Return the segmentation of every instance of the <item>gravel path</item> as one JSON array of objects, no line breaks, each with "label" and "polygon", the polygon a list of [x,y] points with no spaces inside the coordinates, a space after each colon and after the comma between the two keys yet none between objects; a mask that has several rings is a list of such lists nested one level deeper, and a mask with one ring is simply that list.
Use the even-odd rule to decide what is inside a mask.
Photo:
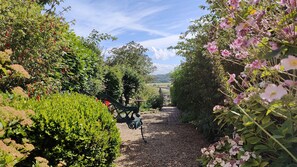
[{"label": "gravel path", "polygon": [[121,156],[116,161],[116,166],[119,167],[197,167],[198,165],[197,159],[200,154],[201,148],[206,146],[207,144],[203,138],[193,126],[189,124],[183,124],[178,122],[179,112],[175,107],[164,107],[161,112],[151,113],[142,113],[144,133],[145,139],[149,142],[145,145],[141,137],[140,129],[134,130],[129,129],[125,124],[116,124],[120,130],[122,142],[121,149]]}]

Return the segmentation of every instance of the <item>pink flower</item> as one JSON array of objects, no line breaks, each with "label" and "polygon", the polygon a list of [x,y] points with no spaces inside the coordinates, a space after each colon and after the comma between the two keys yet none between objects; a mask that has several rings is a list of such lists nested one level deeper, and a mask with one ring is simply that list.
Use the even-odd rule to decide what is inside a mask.
[{"label": "pink flower", "polygon": [[244,161],[248,161],[250,158],[251,154],[249,152],[245,152],[244,155],[241,156],[241,159]]},{"label": "pink flower", "polygon": [[241,93],[232,101],[236,104],[239,104],[241,101],[242,100],[244,99],[244,95],[245,94]]},{"label": "pink flower", "polygon": [[278,2],[279,4],[285,6],[286,4],[287,7],[291,7],[292,8],[297,7],[297,1],[295,0],[280,0],[280,2]]},{"label": "pink flower", "polygon": [[236,29],[236,33],[238,36],[242,36],[246,35],[247,32],[249,27],[249,24],[245,22],[242,23],[240,23],[237,27],[236,25],[235,31]]},{"label": "pink flower", "polygon": [[235,54],[235,58],[238,59],[244,59],[248,57],[248,52],[244,51],[240,52],[239,52]]},{"label": "pink flower", "polygon": [[273,70],[280,70],[280,65],[276,65],[270,68]]},{"label": "pink flower", "polygon": [[244,43],[244,41],[243,37],[239,36],[238,38],[234,40],[230,46],[230,48],[235,49],[240,49]]},{"label": "pink flower", "polygon": [[228,3],[229,1],[229,5],[236,9],[237,8],[239,7],[239,2],[242,0],[229,0]]},{"label": "pink flower", "polygon": [[230,51],[229,51],[225,49],[226,50],[222,50],[221,53],[221,55],[224,57],[230,57],[231,54]]},{"label": "pink flower", "polygon": [[253,0],[252,4],[254,5],[258,4],[260,0]]},{"label": "pink flower", "polygon": [[290,87],[297,86],[297,82],[290,80],[285,80],[283,85],[286,86]]},{"label": "pink flower", "polygon": [[235,145],[233,146],[232,147],[229,151],[230,155],[235,155],[239,153],[240,149],[240,147]]},{"label": "pink flower", "polygon": [[260,39],[257,37],[252,37],[254,38],[250,38],[248,41],[248,45],[251,45],[256,46],[260,43]]},{"label": "pink flower", "polygon": [[224,106],[219,105],[215,105],[217,106],[214,106],[213,111],[218,111],[224,109]]},{"label": "pink flower", "polygon": [[224,17],[220,23],[220,27],[223,29],[226,29],[231,28],[231,25],[228,19],[225,18]]},{"label": "pink flower", "polygon": [[282,85],[277,86],[274,84],[269,84],[266,88],[264,92],[265,93],[261,93],[260,96],[263,100],[267,100],[268,102],[272,102],[274,100],[278,100],[282,98],[283,96],[287,94],[287,90],[281,86]]},{"label": "pink flower", "polygon": [[297,58],[295,56],[289,55],[288,58],[282,59],[281,61],[281,65],[284,66],[285,71],[287,71],[293,69],[297,69]]},{"label": "pink flower", "polygon": [[272,50],[277,50],[278,48],[277,43],[273,42],[269,42],[270,45]]},{"label": "pink flower", "polygon": [[241,71],[240,76],[243,78],[247,78],[247,77],[246,73],[242,72]]},{"label": "pink flower", "polygon": [[218,51],[217,43],[214,41],[212,42],[210,42],[206,45],[204,45],[204,48],[208,48],[207,49],[210,53],[214,53]]},{"label": "pink flower", "polygon": [[208,150],[206,148],[202,148],[201,151],[202,155],[203,154]]},{"label": "pink flower", "polygon": [[246,68],[257,69],[259,69],[266,66],[266,61],[263,62],[263,64],[260,60],[256,60],[252,62],[252,63],[247,65]]},{"label": "pink flower", "polygon": [[235,79],[236,75],[234,74],[229,74],[229,80],[227,81],[229,84],[235,81]]},{"label": "pink flower", "polygon": [[246,88],[250,87],[249,86],[247,80],[245,80],[247,79],[243,80],[241,85]]},{"label": "pink flower", "polygon": [[291,25],[286,26],[288,27],[283,28],[283,32],[286,36],[291,37],[297,36],[296,35],[295,26],[291,24]]}]

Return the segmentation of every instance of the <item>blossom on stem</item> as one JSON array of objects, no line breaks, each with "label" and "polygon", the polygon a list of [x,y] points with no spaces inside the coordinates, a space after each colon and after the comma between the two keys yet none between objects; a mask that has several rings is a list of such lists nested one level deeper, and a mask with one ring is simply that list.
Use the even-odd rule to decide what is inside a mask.
[{"label": "blossom on stem", "polygon": [[235,58],[238,59],[244,59],[248,57],[249,53],[246,51],[241,51],[243,52],[239,52],[235,54]]},{"label": "blossom on stem", "polygon": [[207,48],[207,49],[210,53],[214,53],[218,51],[217,43],[214,41],[212,42],[208,42],[208,44],[203,46],[205,47],[203,48]]},{"label": "blossom on stem", "polygon": [[251,155],[251,153],[249,152],[245,152],[244,155],[241,156],[241,159],[244,161],[248,161],[250,159]]},{"label": "blossom on stem", "polygon": [[229,84],[235,81],[235,79],[236,75],[234,74],[229,74],[229,80],[227,81]]},{"label": "blossom on stem", "polygon": [[255,69],[259,69],[266,66],[267,65],[266,61],[261,62],[260,60],[255,60],[250,64],[246,65],[245,69],[246,68]]},{"label": "blossom on stem", "polygon": [[239,36],[238,38],[234,40],[230,46],[230,48],[235,49],[240,49],[244,42],[244,41],[243,37]]},{"label": "blossom on stem", "polygon": [[218,105],[217,105],[213,107],[213,111],[218,111],[224,109],[224,106]]},{"label": "blossom on stem", "polygon": [[249,24],[246,22],[242,22],[244,23],[240,23],[238,26],[237,25],[235,29],[236,31],[237,36],[245,36],[247,33],[249,29]]},{"label": "blossom on stem", "polygon": [[230,51],[229,51],[225,49],[226,50],[222,50],[221,53],[221,55],[226,58],[226,57],[230,57],[231,54]]},{"label": "blossom on stem", "polygon": [[297,58],[295,56],[289,55],[288,58],[282,59],[281,61],[281,65],[284,66],[285,71],[287,71],[293,69],[297,69]]},{"label": "blossom on stem", "polygon": [[236,104],[239,104],[241,101],[242,100],[244,99],[244,95],[245,94],[241,93],[232,101]]},{"label": "blossom on stem", "polygon": [[248,46],[253,45],[253,46],[257,46],[260,42],[260,39],[257,37],[253,37],[249,39],[247,43]]},{"label": "blossom on stem", "polygon": [[220,27],[223,29],[226,29],[231,28],[231,25],[229,20],[225,18],[224,17],[220,23]]},{"label": "blossom on stem", "polygon": [[228,2],[230,6],[234,8],[235,9],[239,7],[239,4],[241,0],[229,0]]},{"label": "blossom on stem", "polygon": [[237,155],[239,153],[240,149],[240,147],[236,145],[234,145],[230,148],[229,153],[231,155]]},{"label": "blossom on stem", "polygon": [[272,50],[277,50],[278,48],[278,47],[277,43],[273,42],[269,42],[270,45]]},{"label": "blossom on stem", "polygon": [[296,86],[297,86],[297,82],[292,80],[285,80],[283,84],[285,86],[291,87]]},{"label": "blossom on stem", "polygon": [[274,84],[269,84],[266,88],[264,92],[265,93],[261,93],[260,96],[263,100],[267,100],[268,102],[272,102],[274,100],[278,100],[282,98],[283,96],[287,94],[287,90],[281,86],[282,85],[277,86]]},{"label": "blossom on stem", "polygon": [[252,3],[254,5],[258,4],[260,0],[253,0]]}]

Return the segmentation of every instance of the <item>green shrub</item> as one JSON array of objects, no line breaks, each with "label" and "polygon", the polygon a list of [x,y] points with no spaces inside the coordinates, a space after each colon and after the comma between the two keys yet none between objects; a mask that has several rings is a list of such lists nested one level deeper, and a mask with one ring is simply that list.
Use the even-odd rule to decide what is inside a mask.
[{"label": "green shrub", "polygon": [[158,95],[154,96],[153,96],[149,98],[147,103],[150,107],[151,105],[151,108],[155,109],[159,108],[157,109],[161,110],[163,106],[164,98],[162,96]]},{"label": "green shrub", "polygon": [[4,94],[0,92],[0,167],[5,166],[13,166],[27,157],[34,148],[34,147],[27,138],[26,129],[33,123],[29,116],[35,113],[31,110],[17,110],[12,107],[4,105],[9,99],[9,97],[15,97],[19,98],[21,96],[17,96],[10,94]]},{"label": "green shrub", "polygon": [[113,120],[106,107],[101,103],[96,102],[93,98],[75,93],[71,94],[56,94],[40,100],[41,101],[31,100],[23,100],[22,102],[12,103],[15,107],[20,108],[33,109],[36,113],[34,117],[32,118],[34,122],[32,126],[28,131],[29,137],[32,141],[35,147],[35,149],[27,160],[22,163],[32,162],[34,157],[40,156],[49,160],[49,164],[56,166],[60,161],[64,161],[69,166],[111,166],[113,161],[117,156],[119,152],[119,146],[120,142],[119,133],[115,125],[116,122]]}]

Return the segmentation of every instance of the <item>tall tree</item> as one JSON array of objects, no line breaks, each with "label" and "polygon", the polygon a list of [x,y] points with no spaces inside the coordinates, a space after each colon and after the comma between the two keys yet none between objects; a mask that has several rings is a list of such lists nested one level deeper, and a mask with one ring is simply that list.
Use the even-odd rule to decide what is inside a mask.
[{"label": "tall tree", "polygon": [[111,51],[111,56],[107,59],[107,63],[112,66],[118,65],[131,68],[141,75],[147,75],[155,70],[156,67],[153,64],[151,60],[146,53],[148,49],[143,47],[143,46],[133,41],[132,41],[121,47],[117,48],[113,48]]}]

